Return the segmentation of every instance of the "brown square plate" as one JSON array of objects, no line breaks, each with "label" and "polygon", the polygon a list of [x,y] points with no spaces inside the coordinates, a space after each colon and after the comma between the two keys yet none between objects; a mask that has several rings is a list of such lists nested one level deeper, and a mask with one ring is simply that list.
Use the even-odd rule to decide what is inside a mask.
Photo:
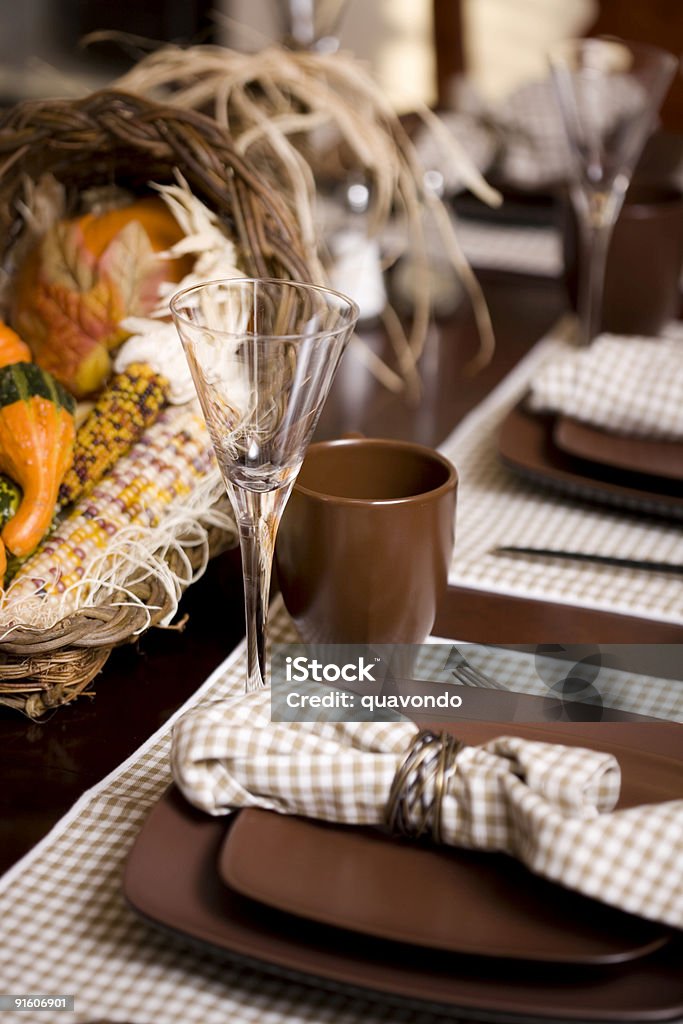
[{"label": "brown square plate", "polygon": [[233,891],[290,914],[384,939],[468,955],[554,963],[599,964],[619,963],[651,953],[668,941],[668,930],[569,892],[533,875],[511,858],[429,846],[392,839],[373,829],[345,828],[251,808],[239,814],[222,847],[217,871]]},{"label": "brown square plate", "polygon": [[623,436],[606,431],[566,416],[559,416],[554,424],[553,439],[559,449],[578,458],[613,467],[620,470],[679,481],[683,481],[683,442],[663,441]]},{"label": "brown square plate", "polygon": [[541,414],[530,411],[523,400],[511,410],[500,426],[498,444],[499,456],[504,465],[527,480],[558,490],[572,497],[637,512],[683,520],[683,498],[679,481],[651,476],[577,457],[559,448],[554,439],[556,419],[553,415]]},{"label": "brown square plate", "polygon": [[[616,963],[543,963],[458,953],[374,937],[344,928],[333,927],[288,914],[237,893],[219,877],[217,866],[229,823],[196,812],[172,788],[153,809],[135,844],[125,869],[124,892],[131,905],[149,920],[187,938],[207,945],[222,955],[244,959],[267,970],[294,975],[318,986],[348,987],[401,1003],[406,1000],[508,1021],[530,1016],[553,1021],[648,1022],[677,1020],[683,1013],[683,941],[678,933],[659,948]],[[541,727],[544,735],[562,742],[599,746],[604,743],[655,755],[661,746],[670,748],[678,727],[665,724],[606,724],[595,726],[565,724]],[[478,743],[505,728],[491,723],[462,723],[468,740]],[[287,849],[274,850],[276,860],[286,858]],[[638,779],[633,785],[647,787],[647,779]]]}]

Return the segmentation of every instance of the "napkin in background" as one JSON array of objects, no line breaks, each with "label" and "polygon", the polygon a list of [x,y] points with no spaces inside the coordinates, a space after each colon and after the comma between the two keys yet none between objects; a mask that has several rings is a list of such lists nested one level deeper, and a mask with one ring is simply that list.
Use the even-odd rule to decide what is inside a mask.
[{"label": "napkin in background", "polygon": [[564,352],[545,363],[532,379],[528,405],[534,411],[559,413],[611,432],[630,436],[671,441],[683,440],[683,337],[648,338],[602,334],[588,347]]},{"label": "napkin in background", "polygon": [[[443,842],[465,848],[509,853],[539,875],[624,910],[683,928],[683,800],[613,811],[620,791],[620,770],[613,755],[583,749],[502,736],[480,747],[462,747],[448,776],[440,815]],[[181,718],[173,734],[172,764],[175,780],[188,800],[211,815],[225,814],[242,807],[256,807],[346,824],[383,825],[390,788],[419,730],[410,722],[273,723],[270,719],[270,692],[264,689],[233,700],[201,705]]]}]

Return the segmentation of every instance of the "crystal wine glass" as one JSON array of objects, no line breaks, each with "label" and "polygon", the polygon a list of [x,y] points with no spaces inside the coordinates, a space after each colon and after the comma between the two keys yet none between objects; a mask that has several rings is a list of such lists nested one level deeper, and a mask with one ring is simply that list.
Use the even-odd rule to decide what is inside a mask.
[{"label": "crystal wine glass", "polygon": [[171,301],[171,311],[186,354],[198,396],[237,521],[243,566],[248,658],[247,691],[266,685],[266,630],[271,570],[277,528],[331,385],[339,361],[359,316],[356,304],[342,294],[321,287],[283,280],[238,278],[204,283],[177,293]]},{"label": "crystal wine glass", "polygon": [[624,200],[636,162],[655,123],[657,113],[678,66],[674,55],[653,46],[602,37],[564,41],[552,49],[549,55],[551,74],[572,159],[570,193],[578,224],[581,248],[578,306],[580,342],[587,345],[599,333],[607,253],[614,226]]}]

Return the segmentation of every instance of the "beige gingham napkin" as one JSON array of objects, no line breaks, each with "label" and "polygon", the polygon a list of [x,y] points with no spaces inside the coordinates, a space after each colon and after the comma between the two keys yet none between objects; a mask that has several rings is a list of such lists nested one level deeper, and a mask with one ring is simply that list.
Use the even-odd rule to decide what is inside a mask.
[{"label": "beige gingham napkin", "polygon": [[[677,927],[683,927],[683,800],[613,811],[620,789],[620,769],[613,755],[503,735],[480,747],[462,747],[447,775],[441,811],[441,834],[444,843],[466,848],[509,853],[539,875],[621,909]],[[265,690],[234,699],[199,706],[181,718],[174,731],[172,754],[173,776],[188,800],[209,814],[220,815],[238,808],[256,807],[346,824],[382,825],[392,783],[414,741],[418,728],[411,722],[273,723],[270,714],[270,692]]]},{"label": "beige gingham napkin", "polygon": [[664,440],[683,440],[683,337],[652,338],[600,335],[588,348],[567,351],[548,361],[532,379],[529,403],[532,410],[558,412],[609,431],[625,435]]}]

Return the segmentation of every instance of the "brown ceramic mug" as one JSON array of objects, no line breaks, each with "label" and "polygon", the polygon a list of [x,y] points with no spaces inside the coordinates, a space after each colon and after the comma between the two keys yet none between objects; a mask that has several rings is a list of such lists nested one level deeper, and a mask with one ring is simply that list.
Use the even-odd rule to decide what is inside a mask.
[{"label": "brown ceramic mug", "polygon": [[285,604],[303,640],[309,643],[422,643],[433,627],[438,600],[445,590],[454,537],[457,473],[450,462],[432,449],[409,442],[379,439],[354,438],[311,444],[279,527],[276,548],[277,573]]},{"label": "brown ceramic mug", "polygon": [[[678,318],[680,306],[680,284],[683,265],[683,194],[678,190],[665,186],[631,185],[611,238],[607,259],[600,329],[611,333],[657,335],[668,321]],[[564,209],[563,246],[565,273],[571,305],[576,308],[581,259],[576,218],[567,199]]]}]

